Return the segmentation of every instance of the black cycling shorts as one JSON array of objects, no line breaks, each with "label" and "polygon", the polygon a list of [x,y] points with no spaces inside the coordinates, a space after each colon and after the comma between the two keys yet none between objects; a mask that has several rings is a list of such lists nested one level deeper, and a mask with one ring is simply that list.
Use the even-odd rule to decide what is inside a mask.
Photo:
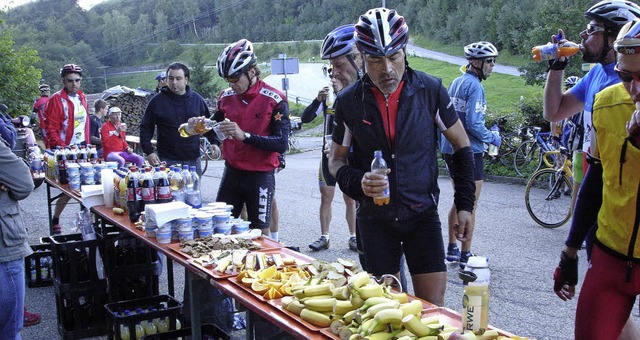
[{"label": "black cycling shorts", "polygon": [[[483,153],[473,153],[475,167],[474,168],[474,181],[479,181],[484,180],[484,164]],[[446,154],[442,154],[443,158],[446,164],[448,170],[451,175],[452,155]]]},{"label": "black cycling shorts", "polygon": [[321,162],[319,168],[318,177],[319,183],[319,187],[327,186],[334,187],[336,186],[336,180],[334,176],[333,177],[329,171],[328,158],[323,153],[321,158]]},{"label": "black cycling shorts", "polygon": [[406,220],[396,222],[393,218],[383,219],[357,219],[358,227],[357,231],[362,243],[367,271],[376,276],[399,273],[400,267],[400,260],[403,250],[405,255],[410,273],[413,275],[446,271],[444,247],[441,225],[437,209],[434,209],[420,213]]},{"label": "black cycling shorts", "polygon": [[269,229],[271,210],[272,212],[272,202],[275,192],[275,180],[274,171],[264,172],[248,171],[238,170],[226,165],[217,195],[216,201],[233,205],[232,215],[236,217],[240,216],[243,206],[246,205],[248,218],[251,223],[250,228],[255,229]]}]

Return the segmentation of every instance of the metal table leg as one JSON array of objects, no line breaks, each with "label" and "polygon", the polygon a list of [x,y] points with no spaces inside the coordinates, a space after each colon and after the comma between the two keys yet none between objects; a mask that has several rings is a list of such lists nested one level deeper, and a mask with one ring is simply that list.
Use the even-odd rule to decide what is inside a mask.
[{"label": "metal table leg", "polygon": [[173,262],[172,259],[167,256],[166,255],[167,265],[167,274],[168,288],[168,292],[170,296],[175,297],[174,280],[173,266]]},{"label": "metal table leg", "polygon": [[189,291],[190,309],[191,323],[192,339],[197,340],[201,340],[202,336],[201,334],[200,321],[200,301],[199,297],[194,296],[194,291],[201,291],[200,286],[207,283],[205,280],[198,280],[198,278],[195,274],[190,271],[187,271],[186,283],[189,287]]}]

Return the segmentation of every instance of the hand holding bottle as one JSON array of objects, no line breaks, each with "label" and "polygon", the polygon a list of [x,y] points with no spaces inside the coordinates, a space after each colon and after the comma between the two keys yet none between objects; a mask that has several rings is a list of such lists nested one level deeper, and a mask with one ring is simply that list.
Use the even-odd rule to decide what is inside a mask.
[{"label": "hand holding bottle", "polygon": [[[567,58],[575,54],[580,50],[579,45],[566,39],[562,30],[558,30],[558,34],[551,37],[551,42],[544,45],[536,46],[532,48],[532,52],[534,61],[538,62],[546,60],[555,65],[557,62],[566,63]],[[559,66],[555,68],[551,65],[552,69],[565,69],[566,64],[561,68]]]}]

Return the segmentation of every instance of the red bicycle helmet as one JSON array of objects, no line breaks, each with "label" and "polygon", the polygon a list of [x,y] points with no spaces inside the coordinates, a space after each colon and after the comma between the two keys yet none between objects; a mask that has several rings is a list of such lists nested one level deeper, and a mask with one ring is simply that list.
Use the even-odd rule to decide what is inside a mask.
[{"label": "red bicycle helmet", "polygon": [[355,27],[355,38],[357,48],[362,52],[369,55],[383,57],[392,55],[405,47],[408,42],[408,27],[403,16],[399,15],[396,11],[385,8],[376,8],[370,10],[360,17],[358,22]]},{"label": "red bicycle helmet", "polygon": [[81,67],[75,64],[69,64],[65,65],[61,68],[60,73],[61,77],[63,77],[68,74],[72,73],[76,73],[82,76],[82,71],[83,71]]},{"label": "red bicycle helmet", "polygon": [[238,77],[249,70],[251,66],[255,65],[256,59],[253,48],[252,43],[244,38],[227,46],[220,54],[217,60],[217,64],[218,74],[223,78],[231,78]]}]

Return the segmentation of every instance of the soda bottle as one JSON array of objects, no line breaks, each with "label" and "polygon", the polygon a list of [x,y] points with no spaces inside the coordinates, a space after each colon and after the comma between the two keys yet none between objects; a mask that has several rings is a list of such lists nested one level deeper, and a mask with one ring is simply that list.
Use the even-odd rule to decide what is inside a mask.
[{"label": "soda bottle", "polygon": [[170,187],[171,191],[172,199],[178,201],[185,202],[184,191],[184,184],[183,179],[178,167],[174,166],[169,176]]},{"label": "soda bottle", "polygon": [[196,166],[190,166],[191,189],[187,189],[186,194],[186,203],[192,207],[197,209],[202,207],[202,200],[200,188],[200,178],[196,171]]},{"label": "soda bottle", "polygon": [[[488,150],[488,154],[491,156],[497,156],[498,154],[498,146],[497,146],[493,144],[489,144]],[[491,127],[491,131],[493,135],[499,136],[499,132],[500,130],[496,123]]]},{"label": "soda bottle", "polygon": [[141,198],[139,188],[140,190],[138,174],[136,166],[132,166],[128,175],[127,184],[127,205],[128,215],[131,222],[137,222],[140,216],[140,210],[139,210]]},{"label": "soda bottle", "polygon": [[196,123],[193,129],[189,128],[188,123],[181,124],[178,130],[181,137],[185,138],[199,134],[203,134],[213,129],[218,123],[209,119],[205,118],[204,121]]},{"label": "soda bottle", "polygon": [[[383,174],[386,179],[386,174],[387,166],[386,162],[382,156],[382,150],[374,150],[374,159],[371,165],[371,172],[377,174]],[[384,205],[389,204],[390,200],[390,195],[389,188],[384,190],[384,194],[382,197],[378,197],[374,198],[374,203],[380,206]]]},{"label": "soda bottle", "polygon": [[65,150],[61,149],[58,145],[56,155],[57,173],[58,181],[62,184],[68,184],[68,178],[66,168],[67,155]]},{"label": "soda bottle", "polygon": [[158,174],[156,185],[156,203],[166,203],[171,202],[172,198],[172,190],[166,172],[164,165],[158,170],[156,170],[156,174]]},{"label": "soda bottle", "polygon": [[141,176],[141,193],[142,199],[141,211],[144,211],[144,206],[147,204],[156,204],[155,187],[150,167],[146,167],[144,172]]},{"label": "soda bottle", "polygon": [[68,152],[67,159],[69,162],[74,163],[78,163],[78,151],[76,145],[71,145]]},{"label": "soda bottle", "polygon": [[81,147],[80,145],[80,149],[78,152],[78,162],[80,163],[89,161],[88,160],[88,152],[85,146],[83,144]]},{"label": "soda bottle", "polygon": [[93,164],[95,164],[99,162],[97,149],[96,149],[95,145],[89,145],[88,148],[88,160]]},{"label": "soda bottle", "polygon": [[548,60],[552,60],[557,59],[561,57],[569,57],[575,55],[579,50],[579,44],[569,41],[565,41],[564,43],[560,43],[554,44],[550,42],[545,45],[536,46],[532,48],[533,60],[537,62]]}]

